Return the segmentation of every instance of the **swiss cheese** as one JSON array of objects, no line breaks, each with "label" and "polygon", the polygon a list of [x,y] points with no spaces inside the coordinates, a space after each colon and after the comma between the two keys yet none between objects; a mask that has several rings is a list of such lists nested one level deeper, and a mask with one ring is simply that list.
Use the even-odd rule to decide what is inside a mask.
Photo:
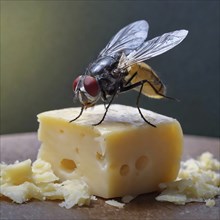
[{"label": "swiss cheese", "polygon": [[[212,154],[208,152],[203,153],[197,160],[192,158],[182,163],[176,180],[174,180],[175,170],[178,171],[182,145],[182,135],[180,126],[176,120],[147,111],[142,111],[155,123],[157,129],[143,123],[137,112],[132,108],[121,106],[113,106],[107,119],[101,126],[92,127],[90,123],[97,123],[98,117],[102,117],[104,109],[98,106],[95,110],[95,117],[93,110],[87,113],[76,123],[69,125],[69,118],[80,109],[65,109],[43,113],[39,115],[40,124],[39,135],[43,141],[39,154],[39,158],[31,164],[30,159],[21,162],[17,161],[13,164],[8,165],[4,163],[0,163],[0,196],[5,196],[17,203],[23,203],[33,198],[41,200],[64,200],[59,205],[68,209],[76,205],[89,205],[91,201],[97,198],[91,194],[100,195],[107,198],[117,194],[123,196],[121,199],[122,203],[112,199],[107,200],[106,204],[121,208],[135,198],[137,194],[153,190],[149,184],[158,184],[162,192],[155,200],[162,201],[168,201],[177,204],[184,204],[190,202],[204,202],[211,207],[215,205],[215,197],[220,195],[220,177],[219,173],[220,162],[213,158]],[[91,184],[97,177],[101,182],[96,187]],[[57,159],[51,160],[51,157],[60,155]],[[70,142],[73,135],[76,142]],[[136,193],[140,186],[142,191],[140,193]],[[88,136],[89,140],[81,140]],[[41,159],[42,154],[47,161]],[[98,189],[100,187],[101,191],[97,194]],[[89,184],[94,187],[92,191]],[[121,190],[126,186],[126,191]],[[172,159],[170,163],[167,158]],[[161,152],[165,155],[160,156]],[[44,133],[48,132],[49,136]],[[54,171],[60,176],[57,176]]]},{"label": "swiss cheese", "polygon": [[80,118],[71,123],[68,122],[79,114],[81,108],[70,108],[45,112],[38,115],[38,119],[40,124],[38,134],[39,139],[42,143],[38,156],[38,158],[50,163],[55,174],[62,181],[74,179],[81,177],[88,185],[92,195],[94,195],[106,198],[121,197],[129,195],[134,196],[139,194],[151,192],[157,190],[160,182],[169,182],[175,179],[178,174],[182,152],[183,138],[181,127],[177,120],[142,109],[143,114],[156,128],[149,125],[142,119],[136,108],[119,105],[111,105],[106,117],[104,121],[98,126],[91,125],[100,121],[105,111],[104,105],[97,105],[95,107],[85,110]]}]

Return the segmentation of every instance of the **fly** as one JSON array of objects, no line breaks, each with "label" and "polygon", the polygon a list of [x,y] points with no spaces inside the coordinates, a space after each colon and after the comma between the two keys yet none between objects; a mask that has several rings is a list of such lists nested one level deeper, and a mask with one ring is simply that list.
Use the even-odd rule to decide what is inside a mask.
[{"label": "fly", "polygon": [[158,99],[163,98],[171,98],[166,95],[166,87],[151,67],[144,63],[144,61],[161,54],[171,49],[180,43],[185,38],[188,33],[188,30],[179,30],[163,34],[148,41],[145,41],[148,34],[149,25],[144,19],[130,24],[121,29],[110,41],[107,45],[100,53],[95,61],[89,65],[85,73],[85,74],[78,76],[73,82],[74,97],[81,102],[82,106],[78,116],[69,122],[74,121],[80,117],[85,109],[94,106],[100,98],[105,103],[105,111],[101,120],[93,125],[98,125],[102,123],[108,111],[108,110],[116,95],[134,89],[139,92],[136,103],[137,108],[141,116],[145,122],[154,127],[156,127],[144,117],[139,106],[140,95],[142,94],[149,97]]}]

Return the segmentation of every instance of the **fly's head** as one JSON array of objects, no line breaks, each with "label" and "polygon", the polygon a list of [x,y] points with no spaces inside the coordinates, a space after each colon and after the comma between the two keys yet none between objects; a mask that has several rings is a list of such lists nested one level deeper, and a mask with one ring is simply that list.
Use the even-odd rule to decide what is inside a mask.
[{"label": "fly's head", "polygon": [[73,90],[75,95],[74,98],[79,100],[83,105],[86,108],[90,107],[95,105],[95,104],[99,99],[101,95],[101,92],[99,84],[96,78],[91,76],[85,75],[79,75],[73,82]]}]

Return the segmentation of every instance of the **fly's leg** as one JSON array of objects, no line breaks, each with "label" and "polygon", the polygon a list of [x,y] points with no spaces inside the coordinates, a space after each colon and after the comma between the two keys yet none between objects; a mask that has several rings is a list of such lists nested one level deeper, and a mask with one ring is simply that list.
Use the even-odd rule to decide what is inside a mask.
[{"label": "fly's leg", "polygon": [[137,108],[139,112],[139,113],[144,121],[153,127],[157,127],[156,126],[147,120],[142,113],[139,106],[139,102],[140,98],[144,83],[142,83],[141,86],[137,99],[136,104]]},{"label": "fly's leg", "polygon": [[105,109],[106,109],[107,105],[106,102],[107,104],[107,100],[105,92],[102,90],[101,91],[101,98],[102,98]]},{"label": "fly's leg", "polygon": [[70,123],[76,120],[82,115],[84,108],[84,106],[82,104],[81,110],[78,116],[72,120],[69,121],[69,123]]},{"label": "fly's leg", "polygon": [[125,85],[127,86],[137,74],[137,72],[135,72],[128,80]]},{"label": "fly's leg", "polygon": [[112,96],[110,101],[109,101],[108,105],[105,106],[105,112],[102,118],[98,123],[92,125],[95,126],[101,124],[105,118],[109,108],[114,99],[114,98],[117,93],[116,91]]},{"label": "fly's leg", "polygon": [[[123,92],[128,91],[135,88],[140,86],[145,83],[148,83],[154,91],[155,93],[165,98],[177,101],[179,101],[178,99],[171,97],[165,95],[159,92],[158,91],[153,85],[150,81],[146,80],[141,80],[143,81],[140,81],[131,85],[123,87],[120,88],[120,92]],[[127,84],[128,83],[124,84],[127,85]]]},{"label": "fly's leg", "polygon": [[[164,95],[157,91],[157,90],[150,81],[146,80],[141,80],[143,81],[140,81],[131,85],[123,87],[120,88],[120,92],[124,92],[135,88],[141,86],[137,99],[136,105],[139,112],[139,113],[145,122],[154,127],[157,127],[148,121],[146,119],[142,113],[140,109],[139,104],[140,97],[143,87],[145,83],[148,83],[155,92],[157,94],[165,98],[172,99],[176,100],[175,99]],[[133,75],[131,78],[132,78],[135,76]]]}]

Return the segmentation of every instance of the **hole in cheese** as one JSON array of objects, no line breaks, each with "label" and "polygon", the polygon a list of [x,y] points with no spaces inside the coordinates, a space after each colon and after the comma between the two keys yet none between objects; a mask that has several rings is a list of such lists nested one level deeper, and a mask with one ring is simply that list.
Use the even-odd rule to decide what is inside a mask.
[{"label": "hole in cheese", "polygon": [[64,130],[62,129],[59,130],[60,133],[64,133]]},{"label": "hole in cheese", "polygon": [[80,135],[82,138],[85,136],[85,133],[81,132]]},{"label": "hole in cheese", "polygon": [[104,155],[100,154],[102,153],[96,152],[96,159],[100,161],[104,159]]},{"label": "hole in cheese", "polygon": [[121,166],[120,171],[121,176],[125,176],[129,173],[129,169],[130,170],[128,165],[126,164],[125,164]]},{"label": "hole in cheese", "polygon": [[62,168],[66,171],[68,172],[72,172],[76,167],[76,165],[74,161],[69,159],[64,159],[60,162],[61,168]]},{"label": "hole in cheese", "polygon": [[138,158],[135,163],[135,166],[137,170],[142,170],[146,167],[148,162],[148,158],[146,156],[142,156]]}]

